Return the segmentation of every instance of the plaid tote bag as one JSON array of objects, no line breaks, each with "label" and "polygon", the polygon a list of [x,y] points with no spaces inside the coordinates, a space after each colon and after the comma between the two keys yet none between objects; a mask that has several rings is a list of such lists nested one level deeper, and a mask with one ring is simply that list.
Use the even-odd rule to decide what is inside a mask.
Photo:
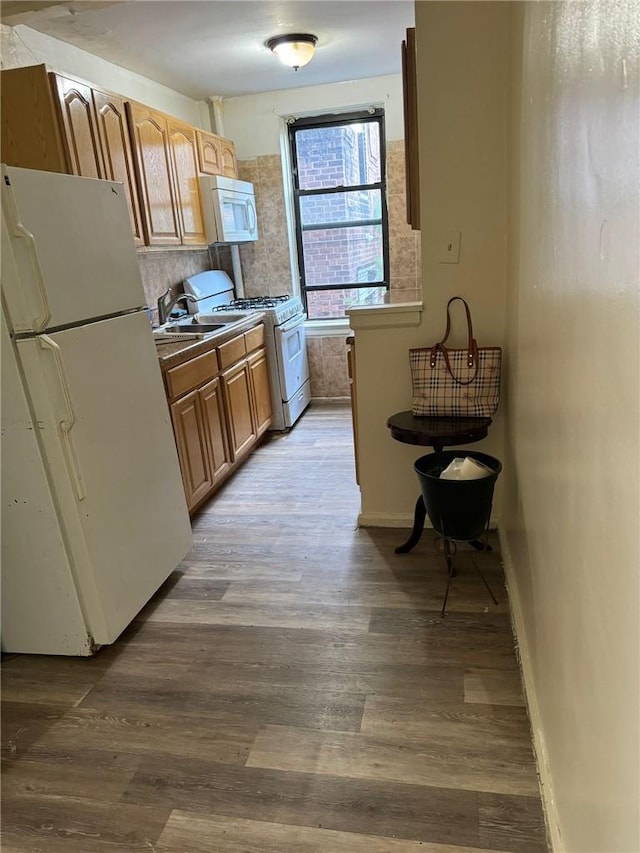
[{"label": "plaid tote bag", "polygon": [[[495,413],[499,404],[502,352],[500,347],[479,347],[474,337],[470,309],[463,297],[451,297],[447,304],[447,321],[445,334],[442,340],[430,347],[412,348],[409,353],[413,393],[413,414],[418,416],[489,417]],[[455,300],[461,301],[465,308],[468,332],[468,342],[466,349],[452,349],[445,346],[451,330],[450,307]]]}]

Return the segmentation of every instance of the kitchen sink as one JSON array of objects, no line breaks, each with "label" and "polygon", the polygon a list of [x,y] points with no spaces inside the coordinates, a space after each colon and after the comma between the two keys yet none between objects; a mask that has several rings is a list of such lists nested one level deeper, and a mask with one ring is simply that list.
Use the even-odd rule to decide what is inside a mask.
[{"label": "kitchen sink", "polygon": [[222,321],[226,324],[243,320],[247,318],[247,312],[219,311],[209,314],[202,313],[198,314],[198,321],[205,324],[211,322],[215,322],[213,320]]},{"label": "kitchen sink", "polygon": [[184,323],[178,322],[172,323],[168,323],[154,330],[154,337],[166,340],[178,337],[189,338],[203,338],[224,328],[230,324],[228,322],[206,323],[198,323],[190,322]]},{"label": "kitchen sink", "polygon": [[166,327],[166,331],[170,333],[207,333],[216,331],[224,327],[228,323],[177,323],[175,324],[170,324]]}]

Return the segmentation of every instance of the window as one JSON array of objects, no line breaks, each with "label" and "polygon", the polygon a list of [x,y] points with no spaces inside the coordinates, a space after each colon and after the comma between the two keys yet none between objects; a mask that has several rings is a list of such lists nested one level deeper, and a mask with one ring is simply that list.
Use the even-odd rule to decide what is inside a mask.
[{"label": "window", "polygon": [[381,303],[389,287],[388,236],[385,186],[384,114],[382,108],[364,112],[303,118],[289,121],[289,130],[297,245],[301,292],[309,320],[343,318],[348,307]]}]

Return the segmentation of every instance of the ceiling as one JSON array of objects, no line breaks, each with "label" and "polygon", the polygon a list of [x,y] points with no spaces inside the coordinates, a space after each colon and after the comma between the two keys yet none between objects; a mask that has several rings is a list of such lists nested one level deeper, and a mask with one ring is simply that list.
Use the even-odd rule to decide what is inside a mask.
[{"label": "ceiling", "polygon": [[[41,2],[29,0],[3,1],[0,8],[3,24],[22,24],[87,51],[169,87],[198,101],[213,96],[230,97],[267,91],[333,83],[401,72],[401,42],[414,20],[414,0],[247,0],[52,0]],[[317,52],[309,64],[296,72],[282,64],[263,44],[271,36],[295,32],[310,33],[318,37]]]}]

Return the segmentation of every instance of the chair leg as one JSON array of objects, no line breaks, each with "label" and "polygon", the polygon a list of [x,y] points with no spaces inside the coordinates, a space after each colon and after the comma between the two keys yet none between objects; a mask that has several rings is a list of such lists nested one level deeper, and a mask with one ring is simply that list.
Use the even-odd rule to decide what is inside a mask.
[{"label": "chair leg", "polygon": [[498,602],[493,593],[486,579],[474,559],[473,561],[474,567],[478,573],[482,580],[493,601],[497,606]]},{"label": "chair leg", "polygon": [[420,540],[422,536],[426,517],[426,509],[422,495],[420,495],[416,502],[414,513],[414,523],[412,531],[406,542],[394,549],[396,554],[408,553]]},{"label": "chair leg", "polygon": [[450,541],[446,538],[443,537],[444,550],[444,554],[447,566],[447,583],[441,613],[441,617],[444,619],[451,582],[455,573],[454,558],[450,546]]}]

